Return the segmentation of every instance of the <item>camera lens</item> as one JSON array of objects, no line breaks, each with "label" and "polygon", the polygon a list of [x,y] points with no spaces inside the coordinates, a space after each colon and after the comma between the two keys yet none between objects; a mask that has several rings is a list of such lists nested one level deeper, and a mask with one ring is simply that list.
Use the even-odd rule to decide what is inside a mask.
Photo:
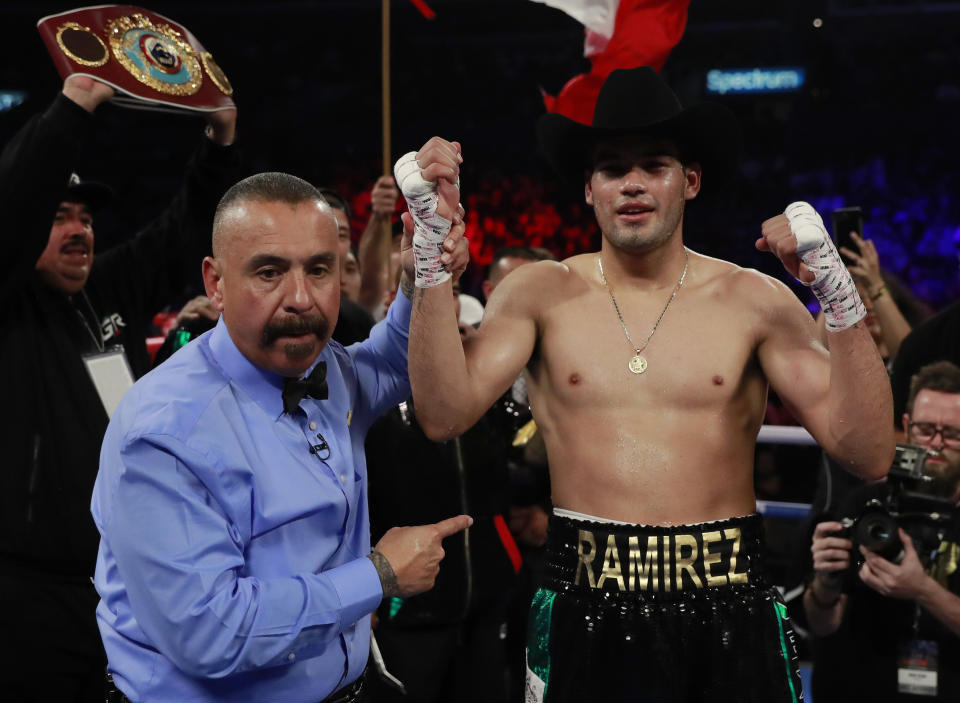
[{"label": "camera lens", "polygon": [[877,511],[865,514],[858,520],[854,528],[854,537],[855,541],[882,557],[890,561],[898,561],[903,547],[897,531],[898,526],[893,517],[886,513]]}]

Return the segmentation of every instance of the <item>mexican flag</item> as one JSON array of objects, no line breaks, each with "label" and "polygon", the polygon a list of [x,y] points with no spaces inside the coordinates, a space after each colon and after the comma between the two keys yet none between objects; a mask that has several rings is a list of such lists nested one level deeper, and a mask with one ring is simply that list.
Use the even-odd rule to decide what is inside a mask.
[{"label": "mexican flag", "polygon": [[532,0],[564,11],[585,26],[585,44],[584,55],[591,60],[591,72],[572,77],[556,96],[542,94],[547,111],[559,113],[585,124],[591,124],[597,95],[606,77],[616,68],[629,68],[646,65],[660,71],[670,52],[682,37],[686,23],[689,0]]}]

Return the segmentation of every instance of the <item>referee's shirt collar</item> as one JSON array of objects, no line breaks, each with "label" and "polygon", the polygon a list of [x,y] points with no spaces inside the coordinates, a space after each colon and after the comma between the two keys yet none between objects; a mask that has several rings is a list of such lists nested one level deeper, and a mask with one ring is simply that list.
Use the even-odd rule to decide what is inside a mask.
[{"label": "referee's shirt collar", "polygon": [[[283,412],[282,391],[285,378],[254,364],[236,347],[221,316],[210,336],[209,347],[215,361],[222,369],[227,377],[246,393],[272,417],[279,418]],[[326,344],[304,375],[309,374],[318,362],[322,360],[327,352]]]}]

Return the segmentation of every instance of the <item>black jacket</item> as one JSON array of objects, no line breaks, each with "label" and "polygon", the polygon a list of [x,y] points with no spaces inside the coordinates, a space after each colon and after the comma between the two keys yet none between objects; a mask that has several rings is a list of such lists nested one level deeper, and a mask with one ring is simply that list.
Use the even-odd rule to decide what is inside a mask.
[{"label": "black jacket", "polygon": [[469,514],[476,520],[470,529],[443,540],[445,553],[434,588],[402,602],[386,598],[379,609],[381,619],[400,627],[432,626],[459,623],[479,609],[496,611],[508,601],[515,578],[515,567],[511,558],[520,559],[512,538],[505,533],[509,491],[506,457],[506,441],[494,409],[456,440],[435,443],[427,438],[417,422],[412,400],[393,409],[371,427],[366,443],[372,540],[374,544],[392,526],[431,524],[458,514]]},{"label": "black jacket", "polygon": [[925,365],[944,360],[960,365],[960,301],[956,301],[913,329],[903,340],[892,365],[891,378],[894,401],[894,424],[900,430],[902,415],[906,412],[906,408],[911,378]]},{"label": "black jacket", "polygon": [[6,418],[0,426],[4,456],[0,473],[0,563],[47,571],[65,578],[85,578],[93,574],[99,537],[89,512],[90,497],[98,468],[100,446],[108,419],[81,358],[96,347],[79,314],[87,313],[88,324],[95,330],[98,325],[106,347],[122,343],[135,377],[150,370],[145,342],[150,317],[195,278],[203,256],[209,251],[213,214],[220,197],[236,178],[236,148],[219,146],[204,138],[191,160],[181,190],[164,213],[128,241],[95,257],[85,291],[95,313],[91,316],[81,295],[67,296],[44,285],[33,269],[49,238],[51,224],[84,137],[95,125],[91,115],[60,94],[48,110],[27,123],[6,147],[0,159],[0,211],[4,212],[8,267],[0,282],[0,313],[4,338],[0,348],[0,366],[6,398]]}]

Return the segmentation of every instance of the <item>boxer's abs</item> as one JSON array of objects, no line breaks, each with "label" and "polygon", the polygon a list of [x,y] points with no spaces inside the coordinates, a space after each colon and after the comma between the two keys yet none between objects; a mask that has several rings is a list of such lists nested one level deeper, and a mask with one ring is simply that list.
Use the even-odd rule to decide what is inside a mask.
[{"label": "boxer's abs", "polygon": [[753,457],[756,429],[731,420],[716,412],[635,412],[625,416],[622,410],[581,412],[567,408],[551,417],[552,423],[545,435],[550,466],[552,493],[554,506],[602,517],[641,524],[676,524],[700,522],[747,514],[755,510],[753,483]]}]

